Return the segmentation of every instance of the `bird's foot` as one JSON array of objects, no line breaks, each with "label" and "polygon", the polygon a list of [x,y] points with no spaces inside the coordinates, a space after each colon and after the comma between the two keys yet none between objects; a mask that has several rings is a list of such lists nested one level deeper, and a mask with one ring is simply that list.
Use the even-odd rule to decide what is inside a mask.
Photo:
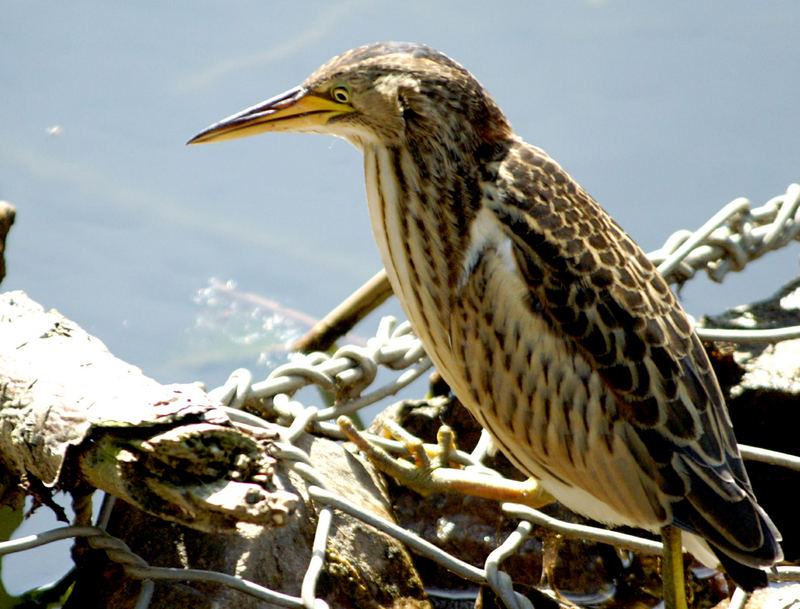
[{"label": "bird's foot", "polygon": [[396,458],[363,435],[348,418],[341,416],[338,420],[339,427],[349,440],[361,450],[379,470],[392,477],[400,483],[424,496],[436,493],[455,493],[521,504],[537,508],[556,501],[536,480],[530,479],[524,482],[507,479],[488,470],[476,472],[474,468],[463,468],[461,460],[457,458],[453,432],[448,426],[441,426],[437,434],[437,445],[427,444],[395,423],[384,424],[393,438],[401,442],[414,462],[404,458]]}]

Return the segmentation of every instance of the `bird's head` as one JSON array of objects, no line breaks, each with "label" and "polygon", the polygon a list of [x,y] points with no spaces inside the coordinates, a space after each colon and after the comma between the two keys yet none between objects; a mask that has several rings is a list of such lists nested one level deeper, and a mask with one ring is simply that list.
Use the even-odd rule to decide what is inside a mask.
[{"label": "bird's head", "polygon": [[451,146],[472,146],[506,137],[511,133],[511,128],[498,106],[473,76],[449,57],[424,45],[404,43],[376,43],[348,51],[324,64],[301,85],[213,124],[191,140],[190,144],[211,142],[244,137],[259,133],[280,131],[322,133],[343,137],[360,148],[371,145],[402,146],[413,140],[421,141],[434,139]]}]

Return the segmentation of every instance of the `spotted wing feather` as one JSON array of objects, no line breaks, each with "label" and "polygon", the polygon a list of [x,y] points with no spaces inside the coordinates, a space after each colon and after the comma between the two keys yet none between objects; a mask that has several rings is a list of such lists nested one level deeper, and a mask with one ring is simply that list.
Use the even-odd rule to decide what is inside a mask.
[{"label": "spotted wing feather", "polygon": [[646,457],[658,471],[661,490],[670,500],[673,522],[707,539],[721,557],[756,567],[772,564],[780,554],[778,531],[756,502],[737,447],[724,400],[706,354],[675,297],[647,257],[630,238],[561,167],[540,150],[521,143],[511,148],[499,168],[497,192],[506,193],[502,199],[489,204],[511,241],[514,259],[528,287],[530,302],[569,343],[587,359],[616,398],[618,411],[608,415],[625,419],[646,448]]}]

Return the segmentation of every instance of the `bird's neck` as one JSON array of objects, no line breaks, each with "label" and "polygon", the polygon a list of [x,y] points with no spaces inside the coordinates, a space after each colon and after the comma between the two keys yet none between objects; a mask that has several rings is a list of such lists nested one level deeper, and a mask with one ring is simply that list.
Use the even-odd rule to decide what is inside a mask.
[{"label": "bird's neck", "polygon": [[442,341],[449,331],[449,303],[455,295],[468,251],[471,227],[480,209],[483,183],[492,176],[485,176],[487,164],[476,154],[460,157],[452,152],[449,159],[446,150],[421,150],[410,147],[369,146],[364,148],[366,189],[373,231],[393,288],[416,330],[432,333],[431,340]]}]

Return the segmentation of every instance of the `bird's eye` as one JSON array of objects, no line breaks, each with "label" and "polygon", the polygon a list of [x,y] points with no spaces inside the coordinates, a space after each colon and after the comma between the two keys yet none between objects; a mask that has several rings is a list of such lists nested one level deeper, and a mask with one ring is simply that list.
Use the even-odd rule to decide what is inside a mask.
[{"label": "bird's eye", "polygon": [[339,103],[345,104],[350,102],[351,94],[349,88],[343,85],[338,85],[331,88],[331,95],[332,99]]}]

